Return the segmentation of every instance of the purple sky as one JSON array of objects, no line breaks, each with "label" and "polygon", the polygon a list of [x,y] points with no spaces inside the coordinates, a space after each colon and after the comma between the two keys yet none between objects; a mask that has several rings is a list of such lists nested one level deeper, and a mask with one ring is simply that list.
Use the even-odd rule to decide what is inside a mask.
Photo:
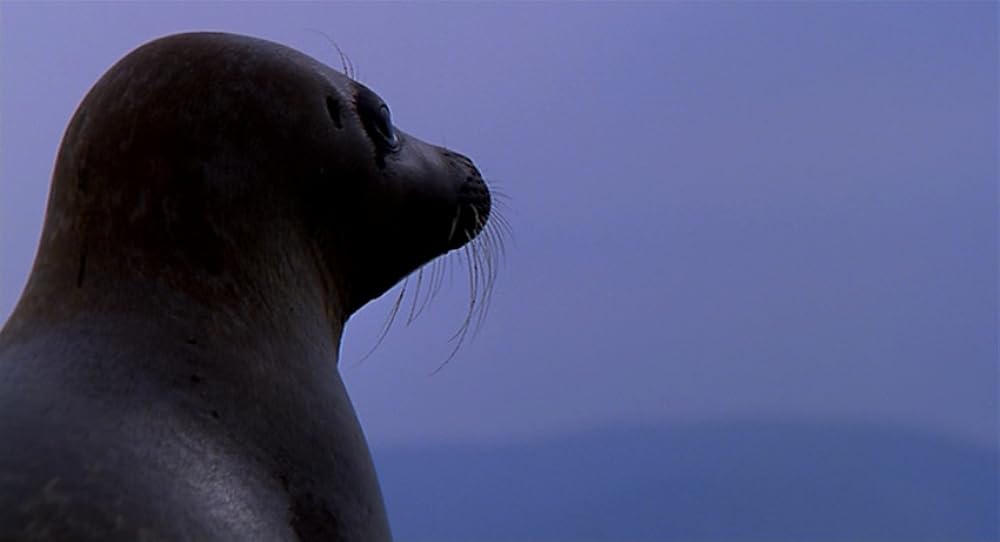
[{"label": "purple sky", "polygon": [[372,442],[497,441],[618,423],[761,417],[890,421],[996,444],[998,427],[997,258],[998,47],[996,3],[885,3],[851,3],[575,5],[107,4],[0,4],[0,320],[9,315],[28,273],[40,231],[52,163],[64,128],[81,97],[109,66],[134,47],[159,35],[202,28],[243,33],[282,42],[338,66],[337,56],[318,29],[336,40],[358,69],[359,78],[387,100],[401,129],[468,154],[511,199],[507,216],[516,232],[483,330],[440,373],[428,376],[450,352],[449,337],[462,320],[466,293],[461,274],[416,323],[395,328],[371,358],[356,364],[373,343],[396,291],[356,314],[347,328],[341,368]]}]

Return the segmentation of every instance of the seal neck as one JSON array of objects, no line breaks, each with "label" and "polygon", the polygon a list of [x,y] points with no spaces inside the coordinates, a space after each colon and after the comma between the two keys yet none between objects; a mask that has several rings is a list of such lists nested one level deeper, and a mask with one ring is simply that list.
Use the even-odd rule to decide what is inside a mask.
[{"label": "seal neck", "polygon": [[[171,259],[136,249],[90,244],[86,252],[66,248],[59,235],[50,235],[47,227],[29,284],[2,333],[2,342],[28,337],[35,330],[64,325],[85,326],[91,333],[102,334],[101,325],[124,327],[158,342],[196,344],[220,352],[239,352],[250,358],[268,356],[267,352],[295,352],[286,363],[301,363],[304,371],[326,371],[335,366],[345,318],[335,281],[315,258],[315,252],[295,235],[280,235],[275,232],[253,243],[231,243],[212,255],[213,268],[206,268],[201,257]],[[238,364],[242,362],[206,352],[205,358]]]}]

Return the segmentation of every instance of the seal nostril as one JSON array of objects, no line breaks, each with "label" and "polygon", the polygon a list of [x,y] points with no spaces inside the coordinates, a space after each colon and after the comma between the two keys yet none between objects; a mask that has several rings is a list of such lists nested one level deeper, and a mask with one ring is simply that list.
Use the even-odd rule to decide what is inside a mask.
[{"label": "seal nostril", "polygon": [[330,117],[334,124],[338,129],[342,129],[342,124],[339,103],[333,96],[326,96],[326,106]]}]

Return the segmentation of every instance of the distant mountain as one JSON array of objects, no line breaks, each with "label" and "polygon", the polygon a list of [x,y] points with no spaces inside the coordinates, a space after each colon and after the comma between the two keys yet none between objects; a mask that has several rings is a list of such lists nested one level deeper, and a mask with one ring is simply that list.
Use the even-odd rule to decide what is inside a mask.
[{"label": "distant mountain", "polygon": [[757,421],[670,426],[618,428],[513,445],[376,450],[376,460],[395,536],[400,541],[560,541],[764,541],[773,542],[848,541],[912,542],[923,541],[1000,541],[1000,455],[997,450],[893,426]]}]

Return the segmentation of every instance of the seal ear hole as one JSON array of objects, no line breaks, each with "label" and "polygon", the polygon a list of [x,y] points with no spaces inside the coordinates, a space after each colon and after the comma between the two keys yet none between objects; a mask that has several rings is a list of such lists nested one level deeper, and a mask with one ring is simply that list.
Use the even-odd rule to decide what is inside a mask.
[{"label": "seal ear hole", "polygon": [[336,98],[327,95],[326,100],[326,105],[328,113],[336,128],[340,129],[343,127],[342,123],[339,103]]}]

